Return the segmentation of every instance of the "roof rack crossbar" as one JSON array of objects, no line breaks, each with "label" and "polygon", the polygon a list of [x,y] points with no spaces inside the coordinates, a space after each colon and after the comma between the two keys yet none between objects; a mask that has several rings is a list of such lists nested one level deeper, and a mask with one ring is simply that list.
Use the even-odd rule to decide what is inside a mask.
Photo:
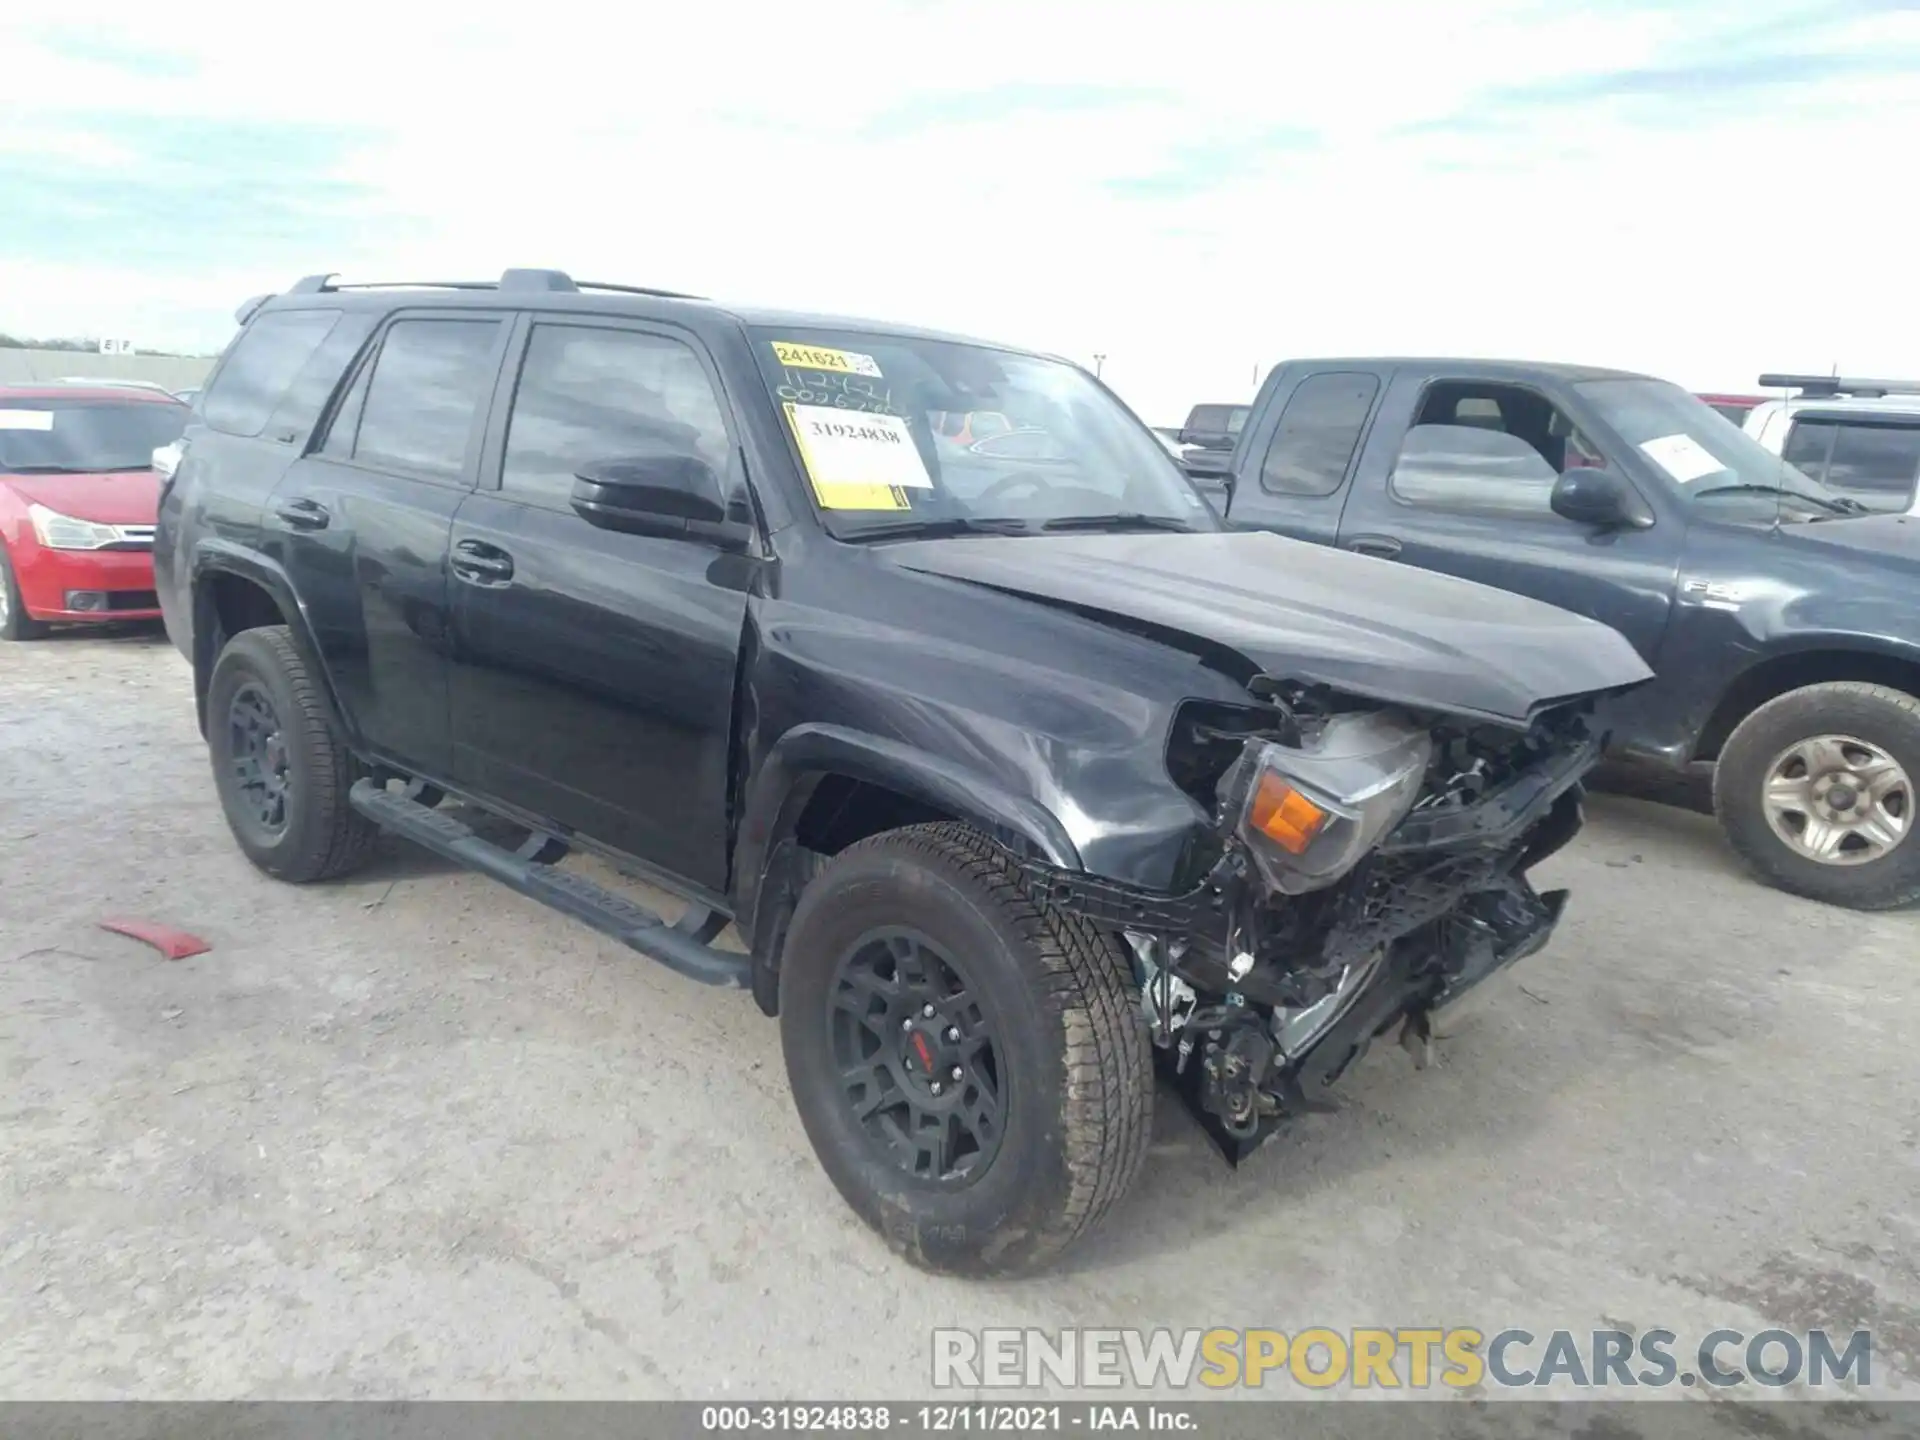
[{"label": "roof rack crossbar", "polygon": [[1794,388],[1800,390],[1802,398],[1829,398],[1843,396],[1862,398],[1880,398],[1892,395],[1920,395],[1920,381],[1856,378],[1828,375],[1803,375],[1779,373],[1767,373],[1759,376],[1758,385],[1770,389]]}]

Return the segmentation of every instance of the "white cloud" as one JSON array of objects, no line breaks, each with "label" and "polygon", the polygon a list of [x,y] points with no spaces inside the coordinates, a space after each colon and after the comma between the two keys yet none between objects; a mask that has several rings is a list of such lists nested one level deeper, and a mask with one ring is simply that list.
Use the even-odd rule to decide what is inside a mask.
[{"label": "white cloud", "polygon": [[[1764,367],[1915,373],[1920,306],[1897,277],[1908,231],[1898,136],[1920,133],[1920,69],[1920,16],[1878,6],[1566,7],[1521,3],[1125,6],[980,0],[954,5],[869,2],[814,11],[762,2],[605,10],[565,2],[437,17],[423,6],[330,4],[323,13],[218,5],[95,7],[111,58],[0,20],[0,48],[31,53],[10,66],[0,159],[25,147],[95,165],[124,140],[90,138],[101,117],[357,127],[365,136],[313,177],[361,187],[314,216],[308,268],[371,276],[484,275],[518,263],[751,300],[918,320],[1106,361],[1106,374],[1151,420],[1174,420],[1192,400],[1247,395],[1256,369],[1290,355],[1411,351],[1575,359],[1651,370],[1698,387],[1742,388]],[[114,329],[154,342],[219,343],[237,300],[295,277],[210,241],[204,266],[146,274],[136,239],[107,267],[39,253],[0,219],[0,329]],[[195,233],[196,193],[187,186],[151,222]],[[1695,77],[1603,87],[1593,77],[1653,70]],[[119,61],[144,54],[192,62],[189,74]],[[1315,135],[1313,145],[1249,142],[1291,132]],[[1877,56],[1877,74],[1841,62]]]}]

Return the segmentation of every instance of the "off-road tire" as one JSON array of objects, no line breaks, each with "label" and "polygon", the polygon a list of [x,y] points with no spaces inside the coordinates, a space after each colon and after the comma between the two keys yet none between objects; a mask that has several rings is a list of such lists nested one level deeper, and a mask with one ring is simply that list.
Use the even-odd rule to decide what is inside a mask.
[{"label": "off-road tire", "polygon": [[47,632],[47,625],[30,617],[27,612],[4,544],[0,542],[0,590],[4,597],[4,621],[0,621],[0,641],[27,641],[42,638]]},{"label": "off-road tire", "polygon": [[1914,834],[1911,818],[1906,838],[1879,859],[1855,865],[1826,865],[1795,852],[1771,830],[1762,799],[1770,765],[1795,741],[1822,734],[1847,734],[1878,746],[1895,759],[1915,781],[1920,781],[1920,699],[1897,689],[1863,682],[1826,682],[1791,691],[1757,708],[1736,728],[1721,751],[1714,775],[1714,810],[1734,850],[1761,879],[1789,893],[1856,910],[1884,910],[1920,902],[1920,835]]},{"label": "off-road tire", "polygon": [[[230,827],[239,846],[256,867],[283,881],[303,883],[341,877],[363,866],[371,856],[379,829],[351,808],[348,797],[352,784],[365,773],[332,726],[320,690],[283,625],[245,630],[227,642],[212,668],[207,705],[208,743],[216,787]],[[231,758],[228,717],[233,695],[250,680],[266,692],[278,717],[287,752],[287,811],[284,827],[271,834],[246,812]]]},{"label": "off-road tire", "polygon": [[[1114,939],[1080,917],[1040,904],[1022,887],[1008,854],[978,831],[946,822],[891,831],[853,845],[828,861],[802,893],[783,948],[778,1013],[788,1074],[801,1120],[826,1171],[851,1207],[901,1255],[928,1271],[973,1276],[1017,1274],[1043,1267],[1105,1215],[1131,1187],[1149,1144],[1154,1083],[1149,1044],[1126,960]],[[895,1165],[858,1125],[841,1087],[829,1039],[828,1009],[835,970],[862,936],[887,926],[910,926],[955,956],[964,954],[1004,1059],[1007,1080],[1004,1130],[991,1163],[959,1188],[942,1188]]]}]

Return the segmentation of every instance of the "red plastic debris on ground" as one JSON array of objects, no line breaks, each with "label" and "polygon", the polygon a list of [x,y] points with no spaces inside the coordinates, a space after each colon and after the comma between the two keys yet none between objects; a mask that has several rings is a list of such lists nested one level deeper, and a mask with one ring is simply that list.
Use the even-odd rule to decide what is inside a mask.
[{"label": "red plastic debris on ground", "polygon": [[208,951],[212,948],[208,942],[188,932],[157,923],[138,920],[108,920],[99,922],[99,928],[131,937],[157,948],[167,959],[178,960]]}]

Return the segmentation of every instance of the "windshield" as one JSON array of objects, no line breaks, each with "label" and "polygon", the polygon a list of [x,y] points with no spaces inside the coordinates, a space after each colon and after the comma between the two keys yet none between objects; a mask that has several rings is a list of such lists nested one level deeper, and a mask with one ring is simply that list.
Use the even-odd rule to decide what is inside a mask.
[{"label": "windshield", "polygon": [[1576,388],[1611,428],[1692,498],[1758,496],[1770,512],[1785,502],[1814,512],[1838,513],[1854,507],[1760,444],[1745,431],[1678,386],[1660,380],[1623,378],[1578,382]]},{"label": "windshield", "polygon": [[849,539],[934,528],[1037,532],[1044,528],[1154,527],[1213,531],[1219,524],[1152,432],[1089,375],[1064,363],[977,345],[866,332],[754,328],[753,347],[770,390],[782,408],[813,498],[832,534]]},{"label": "windshield", "polygon": [[144,470],[151,468],[153,451],[180,438],[190,410],[183,404],[136,401],[35,399],[10,401],[0,397],[0,473],[55,474]]}]

